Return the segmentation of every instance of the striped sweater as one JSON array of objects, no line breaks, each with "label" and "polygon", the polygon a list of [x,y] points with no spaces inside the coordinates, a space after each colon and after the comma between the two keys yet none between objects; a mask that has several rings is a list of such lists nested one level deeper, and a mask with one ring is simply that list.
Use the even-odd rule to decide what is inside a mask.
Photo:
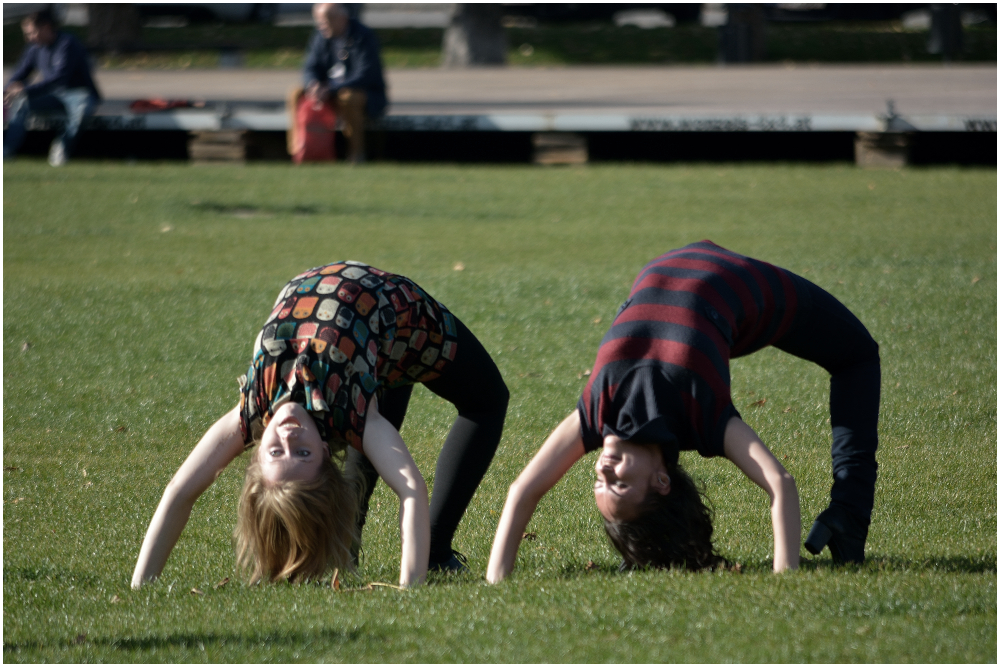
[{"label": "striped sweater", "polygon": [[600,449],[604,437],[611,434],[639,442],[657,442],[681,450],[697,450],[705,457],[723,455],[724,428],[731,416],[739,416],[730,396],[729,360],[775,343],[790,329],[799,299],[794,285],[797,277],[784,269],[731,252],[707,240],[670,251],[648,263],[639,273],[626,300],[601,343],[591,374],[578,405],[586,450]]}]

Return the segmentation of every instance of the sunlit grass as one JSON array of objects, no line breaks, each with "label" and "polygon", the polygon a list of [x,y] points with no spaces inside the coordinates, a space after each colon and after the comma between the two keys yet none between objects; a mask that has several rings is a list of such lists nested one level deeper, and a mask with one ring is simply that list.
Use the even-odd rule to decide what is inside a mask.
[{"label": "sunlit grass", "polygon": [[[849,166],[594,166],[576,169],[374,165],[203,167],[75,162],[59,170],[25,159],[4,167],[4,657],[6,661],[262,661],[988,662],[996,660],[996,172],[988,169],[914,169],[868,172]],[[726,462],[685,453],[682,460],[706,486],[716,512],[716,544],[743,573],[615,572],[619,560],[604,539],[589,491],[589,457],[540,504],[511,580],[495,588],[482,581],[496,522],[509,484],[552,428],[575,404],[601,337],[637,270],[655,254],[703,238],[794,270],[832,292],[862,318],[882,347],[883,381],[879,486],[869,544],[870,561],[860,569],[834,570],[827,556],[806,559],[798,574],[770,575],[771,539],[766,497]],[[163,487],[203,431],[237,400],[235,377],[246,370],[252,342],[280,286],[303,268],[349,257],[412,277],[465,320],[497,361],[513,396],[501,448],[457,533],[455,546],[469,557],[472,573],[405,593],[384,589],[337,593],[322,585],[247,587],[237,581],[230,542],[242,464],[237,460],[202,497],[160,581],[136,593],[127,587],[141,539]],[[820,369],[771,349],[733,363],[735,404],[797,479],[806,523],[825,506],[830,480],[826,376]],[[380,485],[365,534],[365,562],[348,589],[398,578],[399,544],[393,496]],[[418,388],[402,433],[432,486],[435,458],[454,413],[448,404]]]}]

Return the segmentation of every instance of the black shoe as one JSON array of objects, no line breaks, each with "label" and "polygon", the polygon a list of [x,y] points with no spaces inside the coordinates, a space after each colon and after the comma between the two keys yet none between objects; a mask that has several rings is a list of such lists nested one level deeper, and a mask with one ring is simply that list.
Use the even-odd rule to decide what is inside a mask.
[{"label": "black shoe", "polygon": [[840,507],[830,506],[817,517],[803,546],[811,553],[817,555],[828,545],[835,564],[847,563],[862,564],[866,558],[864,552],[868,529],[867,526]]},{"label": "black shoe", "polygon": [[456,551],[452,550],[448,556],[441,560],[436,560],[432,555],[428,567],[428,572],[457,573],[463,573],[470,572],[467,563],[467,558],[462,554]]}]

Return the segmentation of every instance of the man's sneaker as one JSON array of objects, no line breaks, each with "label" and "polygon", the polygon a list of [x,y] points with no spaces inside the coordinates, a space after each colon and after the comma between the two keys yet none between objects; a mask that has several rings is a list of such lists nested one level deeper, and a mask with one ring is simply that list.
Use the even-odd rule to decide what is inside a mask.
[{"label": "man's sneaker", "polygon": [[431,557],[428,568],[429,572],[458,573],[465,573],[469,571],[467,563],[467,558],[462,554],[456,551],[452,550],[449,556],[441,560],[437,560],[433,557]]},{"label": "man's sneaker", "polygon": [[65,148],[63,142],[55,139],[51,144],[48,158],[48,162],[51,166],[56,167],[63,166],[66,162]]},{"label": "man's sneaker", "polygon": [[865,559],[864,549],[868,530],[868,526],[852,516],[845,510],[836,506],[830,506],[817,517],[804,544],[807,550],[817,556],[825,546],[829,546],[834,563],[849,563],[862,564]]}]

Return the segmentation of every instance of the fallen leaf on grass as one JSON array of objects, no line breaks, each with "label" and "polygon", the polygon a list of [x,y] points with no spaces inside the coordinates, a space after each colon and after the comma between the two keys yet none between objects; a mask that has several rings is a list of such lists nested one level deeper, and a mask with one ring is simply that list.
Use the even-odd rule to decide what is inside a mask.
[{"label": "fallen leaf on grass", "polygon": [[950,395],[954,396],[958,394],[960,390],[956,390]]},{"label": "fallen leaf on grass", "polygon": [[14,466],[5,466],[3,471],[15,472],[19,472],[21,468]]},{"label": "fallen leaf on grass", "polygon": [[16,504],[21,501],[24,500],[24,497],[19,497],[13,500],[13,504]]},{"label": "fallen leaf on grass", "polygon": [[587,369],[577,374],[577,379],[583,379],[584,377],[588,377],[592,374],[590,369]]},{"label": "fallen leaf on grass", "polygon": [[602,318],[601,317],[597,317],[591,322],[594,324],[599,324],[602,322]]},{"label": "fallen leaf on grass", "polygon": [[524,540],[533,541],[537,539],[537,533],[531,532],[524,532],[522,536],[523,541]]},{"label": "fallen leaf on grass", "polygon": [[29,342],[25,341],[22,345],[21,347],[21,351],[24,352],[28,351],[32,346],[33,345]]},{"label": "fallen leaf on grass", "polygon": [[372,587],[384,587],[402,591],[404,588],[400,586],[392,584],[379,582],[372,582],[367,586]]},{"label": "fallen leaf on grass", "polygon": [[204,595],[204,592],[197,588],[192,588],[189,592],[190,594],[197,595]]},{"label": "fallen leaf on grass", "polygon": [[82,476],[85,477],[87,476],[87,472],[86,469],[82,469]]},{"label": "fallen leaf on grass", "polygon": [[977,276],[972,279],[971,284],[975,284],[979,282],[981,279],[981,277]]},{"label": "fallen leaf on grass", "polygon": [[213,586],[214,589],[218,589],[223,587],[230,581],[230,577],[225,577],[225,578],[217,583]]},{"label": "fallen leaf on grass", "polygon": [[592,560],[588,560],[587,564],[585,566],[585,571],[591,571],[597,569],[597,565]]},{"label": "fallen leaf on grass", "polygon": [[466,266],[463,262],[456,262],[453,267],[453,270],[457,271],[461,271],[465,270]]},{"label": "fallen leaf on grass", "polygon": [[755,406],[763,406],[767,401],[766,397],[759,400],[751,403],[746,407]]},{"label": "fallen leaf on grass", "polygon": [[896,448],[899,449],[907,449],[909,446],[909,444],[905,444],[898,447]]},{"label": "fallen leaf on grass", "polygon": [[346,593],[364,592],[368,592],[374,589],[369,585],[365,585],[360,587],[354,588],[344,588],[340,591]]},{"label": "fallen leaf on grass", "polygon": [[110,600],[111,603],[114,604],[118,603],[122,601],[120,597],[118,595],[114,595]]},{"label": "fallen leaf on grass", "polygon": [[127,430],[127,426],[123,425],[119,425],[115,430],[117,432],[126,432]]},{"label": "fallen leaf on grass", "polygon": [[169,232],[173,230],[173,227],[169,225],[162,226],[160,232],[165,233]]},{"label": "fallen leaf on grass", "polygon": [[793,409],[790,405],[783,410],[783,413],[788,413],[793,411]]},{"label": "fallen leaf on grass", "polygon": [[83,486],[83,488],[88,488],[94,485],[92,481],[87,481]]},{"label": "fallen leaf on grass", "polygon": [[730,565],[729,570],[732,572],[737,573],[741,573],[742,571],[742,564],[740,563],[734,563]]}]

